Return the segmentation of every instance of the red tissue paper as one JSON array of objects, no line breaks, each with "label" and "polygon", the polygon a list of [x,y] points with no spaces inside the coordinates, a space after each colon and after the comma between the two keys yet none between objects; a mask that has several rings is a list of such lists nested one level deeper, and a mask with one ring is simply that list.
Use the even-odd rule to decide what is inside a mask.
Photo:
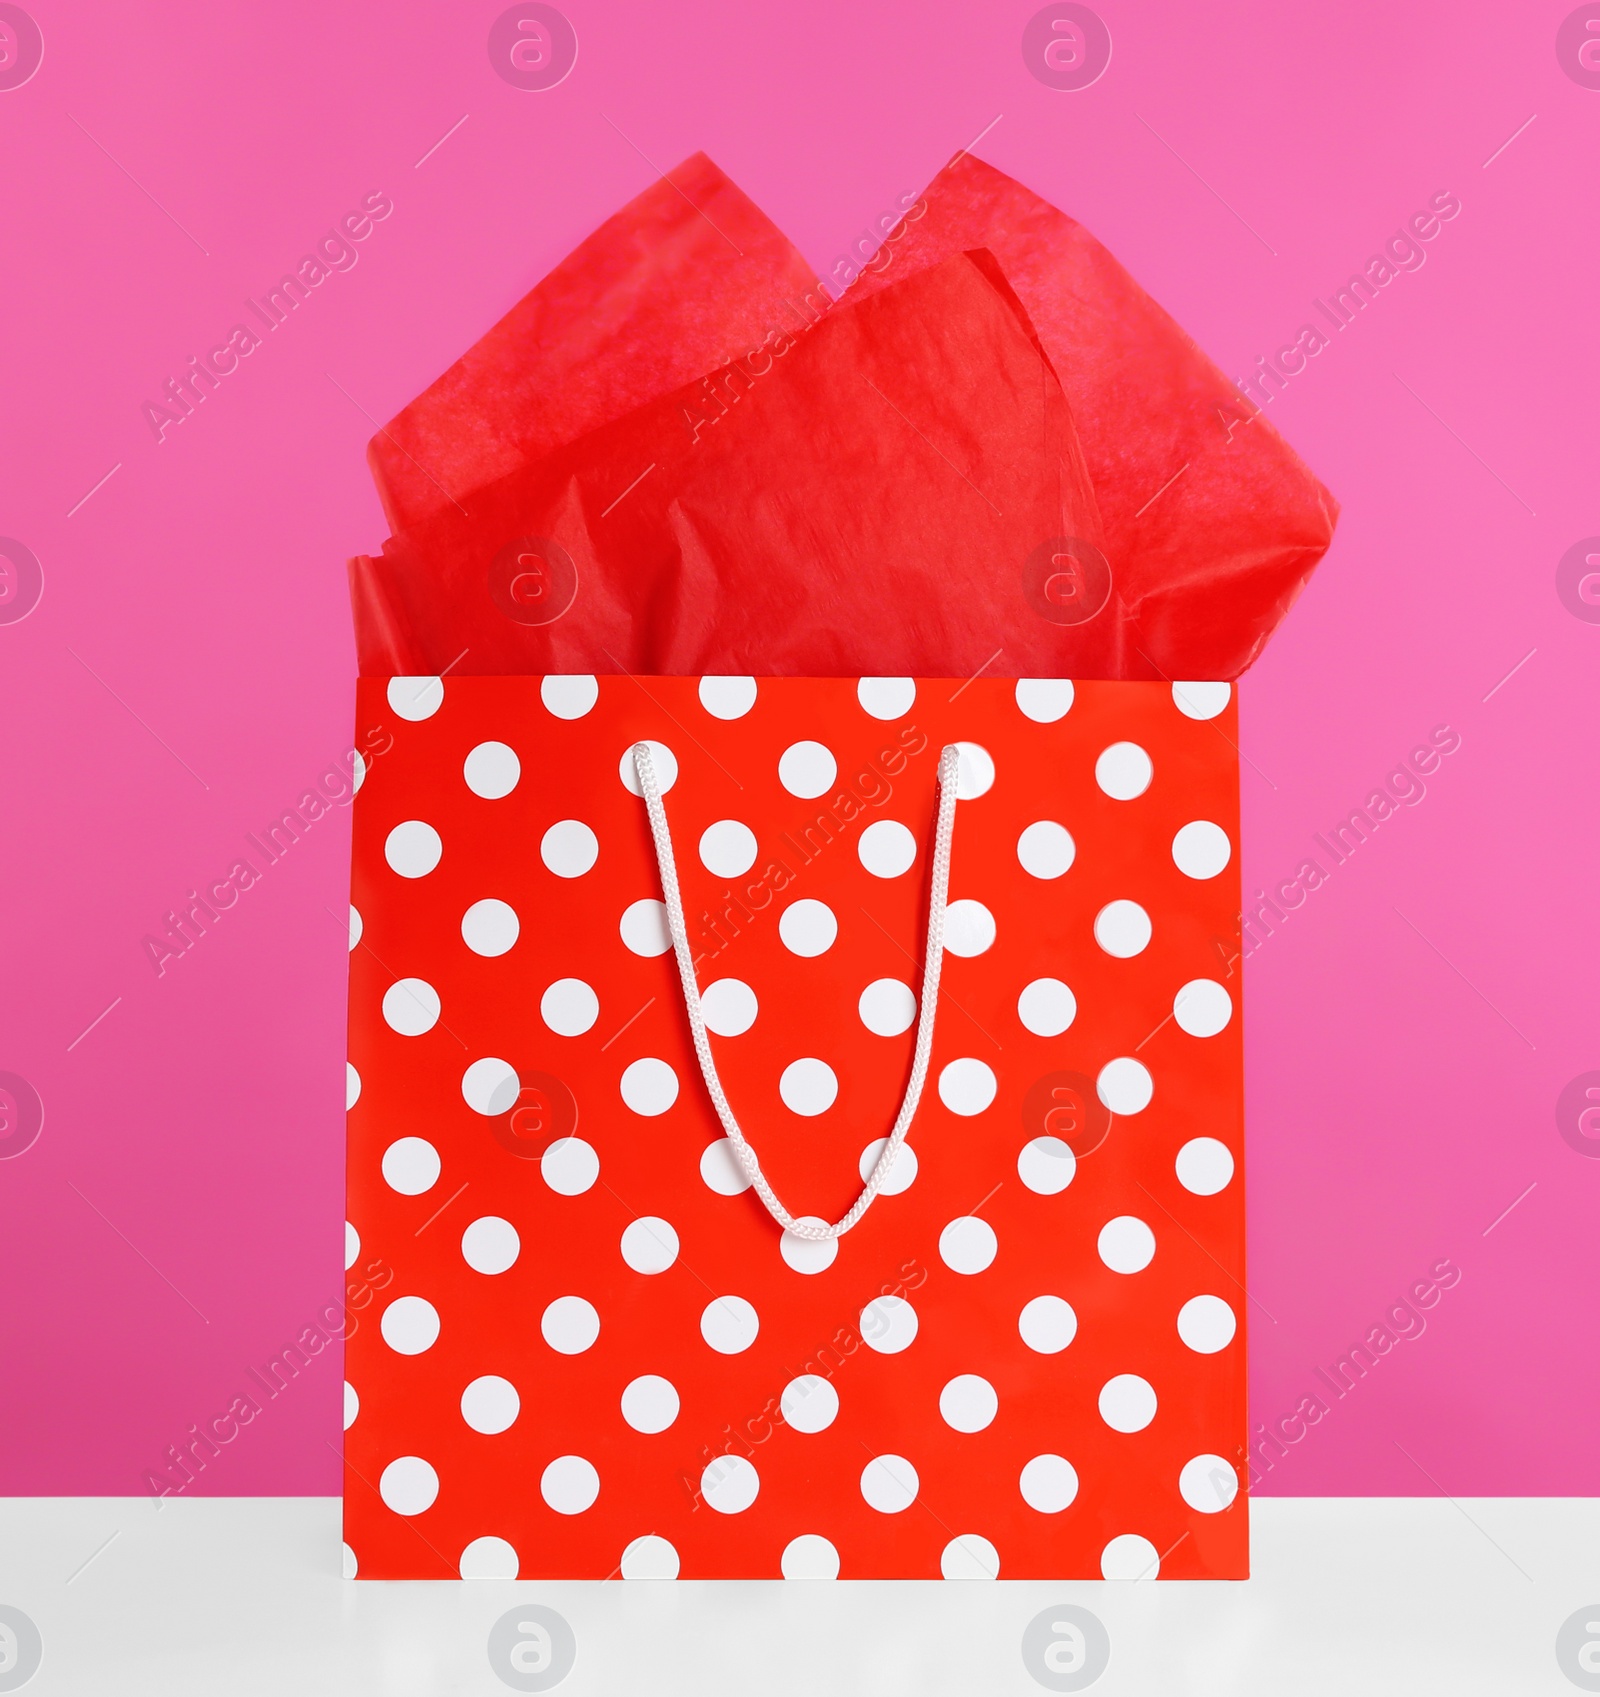
[{"label": "red tissue paper", "polygon": [[765,331],[786,295],[798,300],[817,286],[801,254],[705,155],[695,155],[646,190],[589,236],[464,356],[371,440],[368,457],[391,529],[400,532],[510,469],[703,374]]},{"label": "red tissue paper", "polygon": [[775,228],[701,155],[611,219],[373,443],[370,456],[396,530],[379,556],[350,563],[359,657],[363,674],[972,675],[1233,679],[1254,660],[1330,543],[1337,505],[1268,423],[1092,236],[1030,191],[969,155],[958,155],[911,207],[843,299],[833,303]]}]

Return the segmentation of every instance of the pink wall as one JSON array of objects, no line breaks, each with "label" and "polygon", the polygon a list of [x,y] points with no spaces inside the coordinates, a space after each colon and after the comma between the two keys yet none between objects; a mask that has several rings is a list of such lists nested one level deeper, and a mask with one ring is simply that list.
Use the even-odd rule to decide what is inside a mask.
[{"label": "pink wall", "polygon": [[[27,1078],[45,1104],[38,1140],[0,1167],[0,1491],[125,1493],[339,1292],[347,817],[329,817],[160,978],[140,945],[191,887],[226,874],[247,833],[294,801],[349,741],[353,662],[341,562],[383,534],[363,462],[364,440],[652,170],[704,147],[826,268],[860,228],[992,123],[977,151],[1083,219],[1232,373],[1291,340],[1323,298],[1438,190],[1457,193],[1463,212],[1273,403],[1271,415],[1345,504],[1334,552],[1243,690],[1247,889],[1287,879],[1436,725],[1459,731],[1460,749],[1264,941],[1248,964],[1254,1410],[1271,1422],[1321,1393],[1333,1408],[1268,1474],[1263,1489],[1297,1493],[1567,1493],[1600,1490],[1593,1436],[1597,1145],[1559,1134],[1557,1096],[1600,1061],[1594,723],[1600,606],[1557,595],[1562,553],[1594,532],[1595,216],[1588,195],[1600,100],[1557,62],[1564,5],[1391,8],[1381,26],[1259,0],[1099,5],[1116,45],[1105,77],[1067,93],[1030,76],[1020,45],[1033,6],[816,3],[803,16],[738,4],[566,5],[582,43],[574,75],[548,93],[518,92],[492,73],[484,45],[498,5],[324,6],[310,23],[179,0],[155,10],[28,0],[46,41],[40,73],[0,96],[7,235],[0,287],[9,404],[0,413],[0,528],[43,562],[43,598],[28,618],[0,625],[0,1070]],[[370,190],[390,194],[396,211],[194,418],[155,443],[140,408]],[[196,1487],[222,1494],[337,1490],[338,1362],[323,1357],[225,1452]],[[1316,1378],[1442,1257],[1463,1277],[1341,1402]]]}]

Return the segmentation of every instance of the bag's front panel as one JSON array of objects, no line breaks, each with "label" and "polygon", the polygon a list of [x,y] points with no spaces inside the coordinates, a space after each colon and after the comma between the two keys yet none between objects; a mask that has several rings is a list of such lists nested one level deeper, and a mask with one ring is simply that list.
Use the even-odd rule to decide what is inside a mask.
[{"label": "bag's front panel", "polygon": [[[426,1577],[517,1569],[523,1577],[766,1577],[833,1570],[843,1577],[1090,1577],[1158,1570],[1164,1578],[1246,1573],[1244,1295],[1235,715],[1226,687],[1048,683],[606,678],[362,681],[357,738],[369,765],[356,808],[350,1055],[351,1342],[345,1527],[363,1577]],[[779,1194],[795,1212],[835,1219],[855,1200],[869,1147],[888,1133],[907,1082],[923,953],[939,748],[967,743],[955,828],[949,937],[930,1080],[902,1162],[860,1226],[830,1250],[784,1239],[730,1160],[691,1048],[642,800],[622,781],[625,756],[640,737],[670,752],[658,756],[713,1046],[731,1102]]]}]

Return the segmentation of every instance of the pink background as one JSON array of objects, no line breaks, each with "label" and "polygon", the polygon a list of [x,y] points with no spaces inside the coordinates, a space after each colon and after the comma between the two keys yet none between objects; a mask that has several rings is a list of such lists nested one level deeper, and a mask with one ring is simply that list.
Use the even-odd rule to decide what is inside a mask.
[{"label": "pink background", "polygon": [[[46,59],[31,83],[0,96],[7,237],[0,292],[9,403],[0,414],[0,528],[41,557],[45,595],[30,618],[0,628],[0,1069],[28,1077],[45,1100],[43,1135],[0,1169],[0,1492],[136,1493],[189,1426],[212,1417],[340,1291],[347,816],[326,819],[159,979],[140,945],[192,886],[224,876],[249,833],[293,803],[350,741],[353,660],[342,561],[382,539],[364,441],[607,213],[684,155],[704,147],[821,267],[994,120],[976,151],[1084,220],[1231,374],[1249,371],[1439,189],[1460,195],[1462,214],[1273,404],[1270,415],[1345,504],[1333,552],[1243,690],[1246,889],[1280,881],[1437,724],[1463,739],[1428,787],[1268,938],[1247,967],[1254,1419],[1275,1422],[1443,1256],[1463,1272],[1426,1321],[1272,1468],[1261,1489],[1291,1493],[1581,1493],[1600,1488],[1593,1434],[1597,1164],[1558,1135],[1556,1095],[1600,1059],[1597,995],[1595,677],[1600,634],[1557,599],[1556,560],[1600,524],[1594,504],[1596,216],[1588,193],[1600,98],[1561,73],[1553,46],[1564,5],[1391,8],[1381,22],[1266,3],[1102,5],[1115,56],[1092,89],[1062,94],[1029,75],[1019,45],[1033,6],[815,3],[801,16],[738,4],[567,5],[582,44],[576,72],[553,92],[520,93],[492,74],[484,46],[497,4],[323,6],[309,20],[177,1],[157,9],[35,3]],[[391,194],[395,213],[190,420],[155,443],[140,407],[370,190]],[[219,1494],[336,1491],[340,1371],[323,1355],[204,1474],[194,1489]]]}]

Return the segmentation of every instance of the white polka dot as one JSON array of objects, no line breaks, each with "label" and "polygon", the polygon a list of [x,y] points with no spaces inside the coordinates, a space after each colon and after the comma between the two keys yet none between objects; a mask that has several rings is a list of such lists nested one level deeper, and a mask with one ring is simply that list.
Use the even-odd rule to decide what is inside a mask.
[{"label": "white polka dot", "polygon": [[359,1414],[359,1397],[353,1385],[344,1381],[343,1429],[349,1431]]},{"label": "white polka dot", "polygon": [[1177,1329],[1181,1340],[1190,1350],[1203,1354],[1217,1353],[1231,1344],[1237,1329],[1236,1317],[1230,1305],[1223,1299],[1214,1295],[1207,1294],[1197,1296],[1184,1303],[1178,1314]]},{"label": "white polka dot", "polygon": [[354,1264],[360,1253],[361,1243],[359,1234],[355,1227],[347,1221],[345,1225],[345,1267],[348,1271]]},{"label": "white polka dot", "polygon": [[518,1075],[508,1063],[496,1057],[486,1057],[470,1064],[462,1076],[462,1095],[468,1106],[481,1115],[492,1117],[506,1113],[515,1105],[521,1088]]},{"label": "white polka dot", "polygon": [[718,878],[734,878],[749,870],[756,860],[759,847],[755,835],[748,826],[738,820],[726,819],[714,823],[705,830],[699,841],[699,856],[703,865]]},{"label": "white polka dot", "polygon": [[998,1552],[991,1541],[977,1534],[968,1533],[953,1539],[946,1544],[941,1554],[941,1574],[946,1581],[973,1581],[994,1580],[999,1577],[1000,1561]]},{"label": "white polka dot", "polygon": [[837,763],[831,751],[822,743],[807,740],[791,744],[779,759],[778,775],[784,789],[798,798],[813,799],[822,795],[833,785],[837,774]]},{"label": "white polka dot", "polygon": [[897,719],[909,711],[915,701],[916,687],[913,679],[901,677],[864,677],[858,681],[857,696],[860,706],[873,718],[884,721]]},{"label": "white polka dot", "polygon": [[458,1563],[458,1570],[463,1580],[515,1580],[520,1569],[518,1553],[508,1541],[496,1536],[484,1536],[472,1540],[463,1550]]},{"label": "white polka dot", "polygon": [[1223,1457],[1209,1453],[1195,1456],[1183,1466],[1179,1476],[1179,1489],[1185,1503],[1199,1513],[1212,1514],[1226,1510],[1237,1496],[1239,1483],[1235,1468]]},{"label": "white polka dot", "polygon": [[1033,1139],[1025,1144],[1018,1157],[1018,1174],[1025,1187],[1036,1194],[1050,1196],[1062,1193],[1074,1180],[1076,1169],[1076,1157],[1070,1145],[1055,1136],[1045,1135]]},{"label": "white polka dot", "polygon": [[836,939],[838,927],[833,911],[823,902],[808,898],[792,902],[779,917],[779,932],[781,941],[792,953],[805,958],[817,957],[827,951]]},{"label": "white polka dot", "polygon": [[474,903],[464,914],[461,924],[462,938],[468,948],[480,957],[495,958],[505,954],[516,944],[520,933],[520,921],[515,911],[507,902],[494,898],[485,898]]},{"label": "white polka dot", "polygon": [[1119,1057],[1106,1064],[1097,1076],[1096,1089],[1100,1102],[1112,1112],[1126,1116],[1137,1114],[1146,1108],[1153,1097],[1153,1079],[1142,1063],[1130,1057]]},{"label": "white polka dot", "polygon": [[355,1106],[361,1094],[362,1084],[360,1074],[352,1063],[347,1062],[346,1085],[346,1099],[347,1112]]},{"label": "white polka dot", "polygon": [[1147,752],[1137,744],[1125,741],[1113,744],[1104,749],[1096,761],[1095,774],[1097,784],[1104,793],[1114,799],[1124,801],[1137,798],[1147,790],[1153,778],[1153,765]]},{"label": "white polka dot", "polygon": [[725,721],[737,720],[749,712],[757,698],[757,684],[754,677],[725,675],[701,677],[698,687],[698,697],[705,710],[715,718]]},{"label": "white polka dot", "polygon": [[987,749],[973,742],[957,742],[958,764],[957,795],[959,800],[975,800],[986,794],[993,785],[995,778],[995,764]]},{"label": "white polka dot", "polygon": [[786,1545],[781,1558],[781,1573],[786,1580],[836,1580],[839,1574],[840,1562],[836,1548],[828,1539],[816,1534],[804,1534],[792,1540]]},{"label": "white polka dot", "polygon": [[702,1498],[716,1513],[735,1514],[748,1509],[756,1500],[760,1484],[758,1472],[750,1461],[737,1455],[724,1454],[715,1458],[702,1472],[700,1487]]},{"label": "white polka dot", "polygon": [[803,1374],[789,1381],[781,1396],[780,1407],[785,1422],[796,1431],[805,1434],[814,1434],[830,1427],[839,1411],[839,1398],[836,1390],[828,1379],[814,1374]]},{"label": "white polka dot", "polygon": [[702,1012],[706,1026],[715,1035],[729,1037],[742,1035],[752,1027],[759,1011],[757,998],[749,985],[735,978],[726,978],[715,981],[701,992]]},{"label": "white polka dot", "polygon": [[1206,1038],[1219,1034],[1229,1023],[1233,1009],[1232,1000],[1224,986],[1210,979],[1195,979],[1181,987],[1174,1000],[1173,1009],[1175,1021],[1184,1032],[1195,1037]]},{"label": "white polka dot", "polygon": [[358,1569],[358,1559],[348,1543],[342,1543],[341,1573],[344,1580],[353,1580],[357,1577]]},{"label": "white polka dot", "polygon": [[910,986],[896,979],[884,978],[873,981],[862,993],[858,1002],[859,1017],[868,1030],[879,1036],[897,1036],[909,1029],[917,1017],[917,998]]},{"label": "white polka dot", "polygon": [[647,1057],[634,1061],[623,1072],[620,1083],[622,1100],[634,1112],[645,1117],[656,1117],[668,1111],[676,1101],[679,1093],[679,1081],[673,1068],[663,1060]]},{"label": "white polka dot", "polygon": [[1035,1456],[1023,1467],[1019,1481],[1021,1495],[1029,1507],[1040,1513],[1052,1514],[1061,1512],[1075,1500],[1079,1486],[1078,1476],[1071,1463],[1059,1455],[1047,1453]]},{"label": "white polka dot", "polygon": [[869,1303],[861,1310],[859,1328],[863,1341],[877,1353],[896,1354],[903,1352],[915,1339],[919,1326],[918,1315],[908,1300],[892,1295],[882,1295]]},{"label": "white polka dot", "polygon": [[585,1140],[574,1135],[554,1140],[545,1150],[539,1160],[542,1179],[550,1189],[560,1195],[573,1196],[587,1192],[598,1179],[600,1165],[597,1151]]},{"label": "white polka dot", "polygon": [[806,1057],[795,1061],[785,1068],[780,1078],[779,1093],[785,1105],[794,1113],[807,1117],[814,1117],[825,1112],[834,1104],[838,1094],[838,1079],[832,1068],[818,1058]]},{"label": "white polka dot", "polygon": [[1069,1346],[1076,1335],[1077,1319],[1072,1306],[1059,1296],[1045,1295],[1033,1299],[1024,1306],[1019,1317],[1019,1332],[1026,1346],[1040,1354],[1055,1354]]},{"label": "white polka dot", "polygon": [[656,1275],[670,1268],[676,1261],[680,1246],[678,1234],[669,1222],[659,1217],[645,1216],[634,1220],[625,1228],[620,1241],[621,1254],[626,1264],[634,1271],[644,1275]]},{"label": "white polka dot", "polygon": [[511,747],[500,741],[487,741],[476,746],[467,756],[463,766],[463,775],[469,790],[482,799],[501,799],[512,792],[520,781],[521,769],[519,757]]},{"label": "white polka dot", "polygon": [[385,1309],[380,1322],[380,1329],[385,1342],[397,1353],[409,1356],[423,1353],[436,1343],[440,1330],[440,1317],[434,1305],[420,1296],[408,1295],[394,1299]]},{"label": "white polka dot", "polygon": [[1219,1193],[1232,1181],[1235,1165],[1233,1155],[1226,1145],[1214,1138],[1202,1137],[1187,1141],[1178,1152],[1175,1165],[1180,1184],[1193,1194],[1207,1196]]},{"label": "white polka dot", "polygon": [[540,852],[543,863],[552,874],[567,879],[579,878],[592,869],[598,857],[599,847],[597,836],[587,824],[575,819],[559,821],[548,828],[541,839]]},{"label": "white polka dot", "polygon": [[759,1318],[753,1305],[741,1297],[726,1295],[715,1299],[704,1308],[699,1327],[705,1342],[718,1353],[728,1355],[741,1353],[753,1344],[759,1329]]},{"label": "white polka dot", "polygon": [[[880,1198],[902,1194],[915,1180],[918,1168],[917,1156],[909,1143],[902,1142],[897,1152],[896,1158],[878,1192]],[[862,1183],[866,1183],[888,1144],[888,1138],[880,1138],[869,1144],[862,1152],[858,1165]]]},{"label": "white polka dot", "polygon": [[441,1169],[440,1157],[433,1143],[419,1137],[407,1136],[389,1144],[382,1159],[382,1174],[389,1187],[402,1195],[413,1196],[425,1193],[437,1182]]},{"label": "white polka dot", "polygon": [[1146,1268],[1155,1255],[1156,1244],[1153,1232],[1145,1222],[1133,1216],[1123,1215],[1112,1219],[1101,1229],[1097,1242],[1097,1250],[1101,1260],[1109,1269],[1120,1274],[1133,1274]]},{"label": "white polka dot", "polygon": [[364,783],[368,770],[367,762],[359,751],[351,750],[352,776],[352,793],[358,793]]},{"label": "white polka dot", "polygon": [[1142,1430],[1150,1424],[1156,1413],[1157,1401],[1154,1389],[1145,1378],[1132,1374],[1120,1374],[1107,1381],[1099,1392],[1098,1404],[1100,1415],[1107,1425],[1122,1433],[1131,1433]]},{"label": "white polka dot", "polygon": [[1064,679],[1020,679],[1015,686],[1015,697],[1018,708],[1029,719],[1038,723],[1055,723],[1069,712],[1074,702],[1075,690],[1072,681]]},{"label": "white polka dot", "polygon": [[961,1374],[947,1382],[940,1394],[939,1403],[940,1414],[947,1425],[958,1432],[973,1433],[984,1429],[992,1423],[998,1411],[998,1397],[990,1382],[976,1374]]},{"label": "white polka dot", "polygon": [[570,1036],[581,1035],[592,1028],[599,1016],[599,1001],[592,987],[580,979],[565,978],[556,981],[545,990],[540,1003],[541,1017],[548,1028],[557,1035]]},{"label": "white polka dot", "polygon": [[947,905],[945,921],[945,948],[950,953],[963,958],[975,957],[987,951],[995,942],[996,926],[992,913],[983,903],[972,899],[962,899]]},{"label": "white polka dot", "polygon": [[1076,1017],[1077,1007],[1075,996],[1068,985],[1056,978],[1040,978],[1026,986],[1018,999],[1018,1016],[1025,1029],[1034,1034],[1045,1037],[1059,1036],[1070,1027]]},{"label": "white polka dot", "polygon": [[[658,793],[664,795],[672,789],[678,776],[678,763],[675,755],[669,747],[651,739],[645,739],[652,758]],[[624,785],[632,795],[642,797],[635,754],[635,743],[630,743],[623,751],[619,764],[619,775]]]},{"label": "white polka dot", "polygon": [[440,677],[412,677],[399,676],[390,678],[386,691],[386,698],[391,709],[403,719],[414,722],[427,719],[437,712],[444,699],[444,684]]},{"label": "white polka dot", "polygon": [[655,1434],[667,1430],[677,1419],[680,1409],[679,1394],[669,1380],[658,1375],[643,1375],[632,1380],[623,1390],[620,1405],[623,1418],[632,1429],[645,1434]]},{"label": "white polka dot", "polygon": [[647,1534],[632,1540],[624,1549],[620,1562],[620,1571],[624,1581],[668,1581],[677,1579],[680,1569],[679,1555],[669,1540],[654,1534]]},{"label": "white polka dot", "polygon": [[1017,853],[1020,864],[1029,875],[1039,880],[1051,880],[1063,876],[1072,866],[1076,851],[1074,839],[1065,827],[1054,821],[1038,821],[1025,828],[1018,839]]},{"label": "white polka dot", "polygon": [[898,1513],[909,1507],[916,1499],[920,1482],[915,1468],[906,1458],[891,1454],[874,1457],[863,1470],[860,1481],[862,1496],[871,1508],[882,1513]]},{"label": "white polka dot", "polygon": [[939,1074],[938,1091],[941,1102],[952,1112],[963,1117],[973,1117],[985,1111],[994,1102],[998,1086],[994,1071],[982,1060],[971,1057],[961,1057],[946,1064]]},{"label": "white polka dot", "polygon": [[599,688],[597,679],[590,675],[549,675],[542,678],[540,692],[542,703],[552,715],[563,720],[575,720],[587,714],[598,700]]},{"label": "white polka dot", "polygon": [[410,820],[396,826],[389,832],[385,842],[385,858],[391,869],[398,875],[411,879],[421,878],[434,870],[442,857],[442,841],[435,827],[420,820]]},{"label": "white polka dot", "polygon": [[433,1505],[439,1490],[439,1475],[425,1459],[413,1456],[404,1456],[397,1459],[384,1468],[379,1480],[379,1489],[382,1500],[395,1513],[407,1516],[423,1513]]},{"label": "white polka dot", "polygon": [[486,1375],[473,1380],[463,1391],[460,1405],[463,1419],[471,1429],[485,1435],[496,1435],[509,1429],[520,1413],[520,1397],[514,1385],[507,1379],[494,1375]]},{"label": "white polka dot", "polygon": [[[780,1236],[780,1251],[783,1259],[790,1268],[803,1274],[817,1274],[830,1267],[838,1255],[838,1242],[836,1238],[817,1240],[799,1236],[786,1229]],[[814,1215],[797,1216],[797,1224],[820,1226],[830,1223]]]},{"label": "white polka dot", "polygon": [[461,1242],[462,1255],[472,1270],[485,1275],[497,1275],[506,1271],[516,1262],[520,1252],[520,1238],[514,1226],[507,1219],[490,1215],[474,1220],[464,1231]]},{"label": "white polka dot", "polygon": [[364,923],[361,915],[353,903],[349,909],[348,949],[351,953],[360,943],[364,928]]},{"label": "white polka dot", "polygon": [[1215,877],[1225,869],[1231,857],[1231,844],[1225,831],[1213,822],[1201,820],[1185,824],[1175,835],[1172,845],[1173,859],[1181,873],[1192,879],[1205,880]]},{"label": "white polka dot", "polygon": [[977,1216],[965,1216],[951,1221],[941,1232],[939,1246],[940,1258],[955,1272],[971,1275],[984,1271],[994,1260],[997,1250],[997,1238],[992,1226]]},{"label": "white polka dot", "polygon": [[405,1036],[417,1036],[427,1033],[438,1021],[441,1009],[440,999],[436,990],[424,980],[417,978],[406,978],[396,981],[385,993],[382,1003],[383,1016],[387,1025],[398,1034]]},{"label": "white polka dot", "polygon": [[1115,1582],[1132,1582],[1155,1579],[1159,1571],[1159,1554],[1154,1544],[1141,1535],[1128,1533],[1114,1537],[1104,1546],[1101,1557],[1101,1572],[1104,1579]]},{"label": "white polka dot", "polygon": [[1203,721],[1215,718],[1223,712],[1231,698],[1232,686],[1226,682],[1174,681],[1171,686],[1172,698],[1179,711],[1190,719]]},{"label": "white polka dot", "polygon": [[666,953],[672,946],[665,903],[650,897],[633,902],[625,910],[620,921],[620,933],[625,946],[635,955],[650,958]]},{"label": "white polka dot", "polygon": [[884,819],[867,826],[857,841],[858,856],[863,867],[872,875],[885,879],[901,876],[911,868],[915,861],[917,852],[916,838],[907,826],[897,821]]},{"label": "white polka dot", "polygon": [[542,1336],[551,1349],[568,1356],[584,1353],[594,1344],[600,1333],[600,1318],[593,1304],[578,1296],[570,1295],[554,1299],[543,1311],[540,1326]]},{"label": "white polka dot", "polygon": [[599,1494],[600,1482],[598,1472],[589,1461],[577,1455],[566,1455],[557,1458],[548,1464],[541,1475],[540,1490],[543,1500],[553,1511],[566,1515],[580,1514],[592,1506]]},{"label": "white polka dot", "polygon": [[703,1151],[700,1160],[700,1172],[703,1182],[716,1193],[725,1196],[738,1195],[750,1187],[752,1181],[739,1159],[732,1141],[726,1137],[710,1143]]},{"label": "white polka dot", "polygon": [[1118,899],[1100,908],[1094,922],[1094,936],[1099,947],[1108,954],[1120,959],[1132,958],[1142,952],[1149,944],[1153,932],[1149,915],[1141,905],[1131,900]]}]

